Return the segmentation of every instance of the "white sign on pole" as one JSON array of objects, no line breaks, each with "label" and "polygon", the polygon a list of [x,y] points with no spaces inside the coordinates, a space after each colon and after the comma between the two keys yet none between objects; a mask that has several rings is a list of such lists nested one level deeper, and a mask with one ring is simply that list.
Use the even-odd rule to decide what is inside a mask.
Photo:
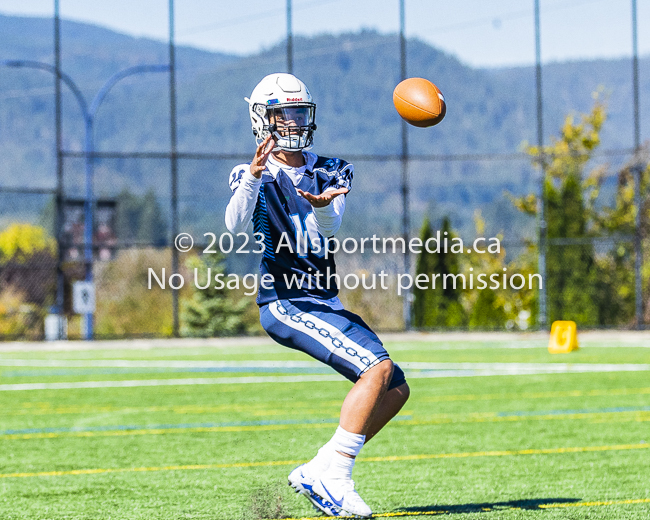
[{"label": "white sign on pole", "polygon": [[77,314],[91,314],[95,312],[95,288],[93,282],[78,281],[73,283],[73,311]]}]

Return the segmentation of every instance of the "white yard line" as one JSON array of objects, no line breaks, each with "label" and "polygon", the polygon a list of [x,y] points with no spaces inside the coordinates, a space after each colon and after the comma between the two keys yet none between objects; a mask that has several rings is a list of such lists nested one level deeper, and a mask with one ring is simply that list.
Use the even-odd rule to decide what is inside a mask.
[{"label": "white yard line", "polygon": [[[519,363],[402,363],[408,371],[407,378],[473,377],[501,375],[516,375],[580,373],[650,371],[650,364],[611,364]],[[0,391],[43,390],[95,388],[195,385],[277,383],[323,382],[328,381],[343,381],[343,377],[336,375],[306,375],[304,376],[261,376],[201,378],[108,381],[94,381],[6,384],[0,385]]]},{"label": "white yard line", "polygon": [[194,385],[242,384],[261,383],[287,383],[333,381],[343,381],[343,377],[336,375],[325,375],[321,376],[289,376],[241,377],[206,378],[167,379],[145,380],[101,381],[67,382],[55,383],[36,383],[8,384],[0,385],[0,391],[41,390],[73,389],[88,388],[148,387],[163,386]]},{"label": "white yard line", "polygon": [[103,368],[115,367],[120,368],[249,368],[309,368],[325,366],[317,361],[216,361],[198,360],[194,361],[188,360],[118,360],[114,359],[100,360],[74,360],[52,359],[47,360],[41,359],[0,359],[0,366],[15,367],[37,367],[86,368],[98,367]]},{"label": "white yard line", "polygon": [[[255,369],[264,368],[277,368],[279,371],[284,368],[316,368],[326,366],[317,361],[249,361],[169,360],[53,360],[31,359],[0,359],[0,366],[11,367],[74,368],[174,368],[247,368]],[[571,372],[639,371],[650,370],[650,364],[627,364],[561,363],[506,363],[498,362],[494,363],[486,362],[481,363],[465,362],[461,363],[439,362],[399,362],[402,368],[414,370],[508,370],[518,374],[532,373]]]}]

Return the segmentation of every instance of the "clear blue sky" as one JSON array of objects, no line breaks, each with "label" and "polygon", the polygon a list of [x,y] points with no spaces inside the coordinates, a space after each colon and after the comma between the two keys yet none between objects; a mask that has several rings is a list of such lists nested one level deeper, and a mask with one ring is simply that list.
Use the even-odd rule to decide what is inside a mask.
[{"label": "clear blue sky", "polygon": [[[477,66],[499,66],[531,63],[534,59],[533,14],[533,0],[406,0],[406,27],[409,38],[415,36],[457,56],[466,63]],[[247,55],[278,42],[286,36],[285,0],[176,0],[176,29],[178,42],[205,49]],[[542,0],[542,57],[544,61],[560,61],[580,58],[619,57],[631,54],[631,0]],[[294,0],[294,31],[299,34],[337,33],[371,27],[385,33],[398,31],[398,0]],[[167,32],[167,0],[60,0],[61,12],[64,18],[97,24],[131,35],[165,39]],[[52,16],[53,0],[1,0],[0,13],[34,16]],[[638,0],[639,46],[641,54],[650,54],[650,0]]]}]

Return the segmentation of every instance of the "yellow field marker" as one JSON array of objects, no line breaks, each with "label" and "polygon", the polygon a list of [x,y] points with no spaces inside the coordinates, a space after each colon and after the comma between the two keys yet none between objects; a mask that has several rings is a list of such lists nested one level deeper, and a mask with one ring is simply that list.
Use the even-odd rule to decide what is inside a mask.
[{"label": "yellow field marker", "polygon": [[[631,444],[598,446],[511,450],[451,453],[405,455],[401,456],[369,457],[360,458],[361,461],[370,462],[390,462],[420,460],[485,457],[515,456],[522,455],[540,455],[574,453],[632,450],[650,449],[650,444],[644,443],[642,444]],[[155,467],[121,468],[102,468],[41,472],[29,472],[0,474],[0,478],[13,478],[59,476],[92,474],[140,472],[196,470],[236,468],[244,468],[268,466],[280,466],[301,464],[307,461],[290,460],[286,461],[274,461],[197,465],[182,465]]]},{"label": "yellow field marker", "polygon": [[577,326],[574,321],[556,321],[552,324],[548,348],[548,351],[553,354],[558,353],[567,353],[578,349]]}]

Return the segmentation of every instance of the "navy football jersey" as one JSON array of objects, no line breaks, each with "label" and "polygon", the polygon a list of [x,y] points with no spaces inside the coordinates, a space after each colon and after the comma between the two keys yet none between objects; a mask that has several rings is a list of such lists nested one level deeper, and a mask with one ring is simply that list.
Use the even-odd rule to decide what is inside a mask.
[{"label": "navy football jersey", "polygon": [[[260,266],[260,275],[273,275],[273,282],[266,281],[260,286],[256,303],[261,306],[276,300],[309,297],[326,300],[334,297],[339,293],[335,275],[336,269],[333,254],[325,251],[326,241],[319,232],[311,204],[297,193],[297,188],[317,195],[329,188],[350,188],[353,176],[353,165],[340,159],[320,157],[305,151],[306,169],[296,187],[285,171],[278,167],[275,177],[267,166],[263,173],[253,216],[254,233],[263,235],[264,250]],[[242,175],[247,171],[248,163],[234,167],[230,177],[230,185],[233,192],[238,188]]]}]

